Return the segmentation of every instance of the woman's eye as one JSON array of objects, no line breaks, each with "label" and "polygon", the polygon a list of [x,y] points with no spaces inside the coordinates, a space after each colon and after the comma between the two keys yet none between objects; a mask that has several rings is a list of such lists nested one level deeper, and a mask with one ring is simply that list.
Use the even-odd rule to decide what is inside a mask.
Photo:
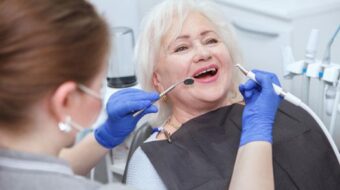
[{"label": "woman's eye", "polygon": [[183,51],[189,48],[185,47],[187,46],[183,46],[176,48],[174,52],[178,52]]},{"label": "woman's eye", "polygon": [[206,42],[206,44],[213,44],[218,43],[218,40],[213,38],[212,39],[208,39]]}]

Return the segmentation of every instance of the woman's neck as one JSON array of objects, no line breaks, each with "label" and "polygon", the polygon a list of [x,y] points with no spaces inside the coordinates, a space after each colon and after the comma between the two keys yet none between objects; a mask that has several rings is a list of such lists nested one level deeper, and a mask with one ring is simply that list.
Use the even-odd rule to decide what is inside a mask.
[{"label": "woman's neck", "polygon": [[182,105],[180,106],[174,106],[172,110],[172,114],[170,116],[165,122],[163,126],[163,130],[166,130],[157,135],[157,139],[159,140],[163,140],[167,139],[169,140],[166,134],[164,133],[169,133],[167,134],[171,135],[177,131],[182,125],[184,123],[198,116],[213,110],[217,109],[222,106],[230,105],[231,103],[229,100],[225,99],[214,106],[212,105],[200,108],[191,108],[190,110],[189,106]]},{"label": "woman's neck", "polygon": [[170,120],[174,120],[176,123],[176,121],[181,124],[182,124],[198,116],[208,112],[211,111],[215,110],[223,106],[229,105],[232,103],[227,99],[225,99],[218,103],[212,105],[211,103],[207,103],[207,106],[196,107],[192,107],[183,105],[179,106],[174,105],[172,110],[172,114],[170,116]]}]

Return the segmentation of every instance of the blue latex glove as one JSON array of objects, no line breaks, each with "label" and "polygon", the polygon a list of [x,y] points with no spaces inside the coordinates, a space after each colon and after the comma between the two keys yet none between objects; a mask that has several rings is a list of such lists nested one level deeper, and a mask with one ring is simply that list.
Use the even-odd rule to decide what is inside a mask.
[{"label": "blue latex glove", "polygon": [[[121,90],[113,94],[108,101],[106,109],[108,116],[107,120],[99,127],[95,131],[95,137],[99,144],[106,148],[110,149],[123,142],[126,137],[133,131],[137,123],[145,114],[158,112],[157,106],[152,105],[153,102],[159,99],[159,94],[154,92],[147,92],[137,89],[129,88],[131,89],[127,89]],[[141,110],[145,109],[144,111],[135,117],[132,115],[137,111]]]},{"label": "blue latex glove", "polygon": [[272,130],[275,118],[276,113],[282,99],[283,98],[276,94],[273,88],[272,83],[274,83],[280,87],[279,79],[274,74],[256,70],[253,70],[256,76],[256,80],[260,85],[256,84],[253,80],[249,80],[244,84],[239,85],[239,89],[244,98],[246,105],[243,112],[242,119],[242,132],[241,136],[240,145],[241,146],[250,142],[257,141],[266,141],[272,143]]}]

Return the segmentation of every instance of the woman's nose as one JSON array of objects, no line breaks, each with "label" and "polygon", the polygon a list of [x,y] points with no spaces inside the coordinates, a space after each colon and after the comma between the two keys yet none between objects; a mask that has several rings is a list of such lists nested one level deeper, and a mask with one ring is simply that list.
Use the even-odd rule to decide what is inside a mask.
[{"label": "woman's nose", "polygon": [[206,61],[211,59],[211,53],[209,49],[203,45],[201,44],[197,45],[196,44],[193,60],[196,63],[203,61]]}]

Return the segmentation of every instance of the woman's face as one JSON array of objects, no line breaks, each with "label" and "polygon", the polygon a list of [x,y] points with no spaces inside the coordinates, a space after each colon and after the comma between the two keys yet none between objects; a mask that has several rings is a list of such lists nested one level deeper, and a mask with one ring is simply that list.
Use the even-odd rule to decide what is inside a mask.
[{"label": "woman's face", "polygon": [[157,90],[162,91],[178,81],[188,77],[194,77],[195,83],[190,86],[180,85],[168,95],[174,107],[181,106],[184,108],[201,109],[208,109],[213,108],[219,105],[227,103],[226,97],[231,81],[231,73],[232,65],[230,55],[227,48],[223,42],[222,37],[218,35],[216,28],[207,18],[200,14],[194,12],[189,14],[183,25],[181,32],[176,39],[170,39],[174,32],[174,28],[165,38],[162,44],[162,48],[154,74],[153,81]]}]

